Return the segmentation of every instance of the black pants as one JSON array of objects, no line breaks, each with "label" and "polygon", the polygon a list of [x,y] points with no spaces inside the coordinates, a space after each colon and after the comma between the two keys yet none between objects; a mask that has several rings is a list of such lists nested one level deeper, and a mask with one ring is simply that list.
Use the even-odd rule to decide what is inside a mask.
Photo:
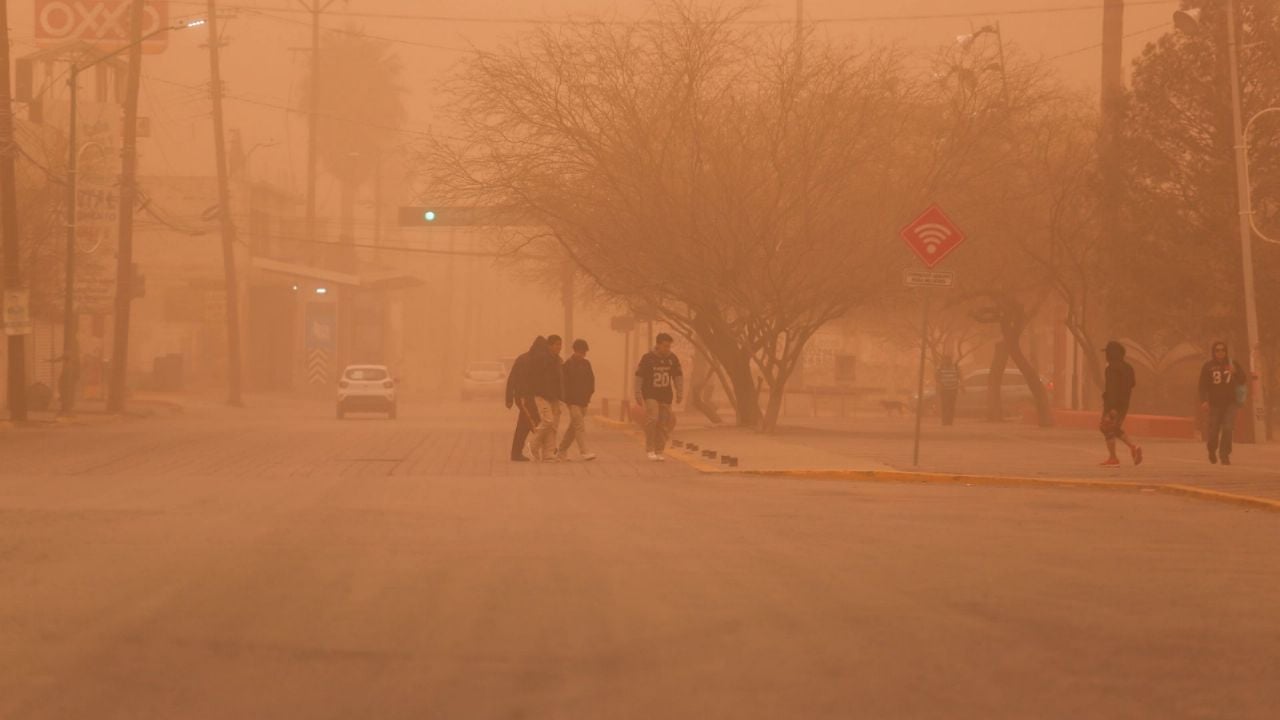
[{"label": "black pants", "polygon": [[1207,421],[1207,446],[1210,453],[1218,454],[1224,458],[1229,458],[1233,449],[1233,431],[1237,407],[1231,403],[1221,406],[1210,406]]},{"label": "black pants", "polygon": [[541,421],[535,404],[532,400],[517,399],[515,408],[519,412],[511,450],[511,458],[515,459],[523,456],[525,447],[528,437],[536,425]]},{"label": "black pants", "polygon": [[945,426],[951,426],[954,422],[958,393],[958,389],[943,389],[940,394],[941,412],[942,424]]}]

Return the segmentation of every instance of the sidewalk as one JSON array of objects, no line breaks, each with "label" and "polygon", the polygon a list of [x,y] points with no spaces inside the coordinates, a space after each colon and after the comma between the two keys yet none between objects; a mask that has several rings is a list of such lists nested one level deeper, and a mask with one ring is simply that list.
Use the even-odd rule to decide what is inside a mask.
[{"label": "sidewalk", "polygon": [[[1135,439],[1144,446],[1145,460],[1141,467],[1133,467],[1126,453],[1121,468],[1102,468],[1097,465],[1106,456],[1102,438],[1094,432],[968,421],[947,429],[927,422],[922,435],[919,467],[912,465],[914,417],[866,415],[847,419],[796,419],[771,436],[730,427],[713,427],[698,417],[683,413],[673,439],[740,458],[740,471],[848,471],[868,473],[909,472],[1001,478],[1122,482],[1138,485],[1184,485],[1211,491],[1280,500],[1280,445],[1238,445],[1230,467],[1209,465],[1204,445],[1195,441]],[[694,458],[692,454],[674,451],[679,457]]]},{"label": "sidewalk", "polygon": [[20,427],[51,428],[83,427],[109,424],[129,420],[182,413],[190,402],[181,396],[140,393],[129,398],[124,413],[112,413],[107,411],[105,400],[83,400],[78,402],[72,415],[64,416],[59,413],[56,402],[49,409],[29,412],[27,421],[22,424],[16,424],[6,418],[0,420],[0,430],[16,429]]}]

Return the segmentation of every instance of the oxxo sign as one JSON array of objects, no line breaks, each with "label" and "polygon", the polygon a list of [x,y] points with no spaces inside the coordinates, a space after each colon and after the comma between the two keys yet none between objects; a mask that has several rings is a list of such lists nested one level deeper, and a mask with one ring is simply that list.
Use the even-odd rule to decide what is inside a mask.
[{"label": "oxxo sign", "polygon": [[[117,49],[128,44],[131,0],[35,0],[35,40],[40,47],[53,47],[76,41],[83,42],[108,50]],[[169,25],[168,0],[145,0],[142,35],[156,31]],[[167,48],[168,33],[161,33],[143,43],[144,53],[159,54]]]}]

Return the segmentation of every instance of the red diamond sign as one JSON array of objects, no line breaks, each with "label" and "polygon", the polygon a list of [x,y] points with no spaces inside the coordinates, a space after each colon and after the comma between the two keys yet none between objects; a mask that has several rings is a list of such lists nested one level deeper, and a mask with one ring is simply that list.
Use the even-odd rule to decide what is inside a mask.
[{"label": "red diamond sign", "polygon": [[900,235],[927,268],[933,268],[967,239],[964,234],[935,203],[919,217],[901,230]]}]

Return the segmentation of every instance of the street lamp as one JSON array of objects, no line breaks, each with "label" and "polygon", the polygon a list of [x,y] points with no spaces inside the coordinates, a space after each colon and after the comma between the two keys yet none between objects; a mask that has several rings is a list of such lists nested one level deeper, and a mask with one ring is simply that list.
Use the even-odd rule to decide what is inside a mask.
[{"label": "street lamp", "polygon": [[991,25],[987,25],[971,33],[957,36],[956,41],[962,50],[969,50],[981,36],[989,34],[996,37],[999,55],[999,67],[1002,83],[1002,98],[1007,109],[1009,102],[1008,78],[1003,37],[1001,27],[999,23]]},{"label": "street lamp", "polygon": [[[1233,131],[1239,208],[1238,226],[1241,240],[1247,334],[1249,347],[1249,378],[1252,391],[1250,395],[1254,404],[1253,423],[1255,442],[1262,443],[1266,438],[1266,404],[1261,377],[1264,371],[1260,346],[1252,247],[1253,216],[1249,175],[1247,138],[1243,118],[1236,19],[1237,15],[1236,0],[1227,0],[1227,51],[1230,76]],[[1173,19],[1176,27],[1185,34],[1199,34],[1203,28],[1200,9],[1175,11]]]},{"label": "street lamp", "polygon": [[[207,20],[201,18],[181,22],[152,31],[133,42],[82,65],[72,58],[68,76],[69,96],[67,195],[67,228],[65,270],[64,312],[63,364],[60,382],[60,412],[70,415],[74,410],[79,374],[78,319],[74,303],[76,265],[78,170],[79,155],[84,148],[77,146],[78,85],[80,73],[170,30],[180,30],[204,25]],[[120,211],[130,212],[131,208]]]}]

